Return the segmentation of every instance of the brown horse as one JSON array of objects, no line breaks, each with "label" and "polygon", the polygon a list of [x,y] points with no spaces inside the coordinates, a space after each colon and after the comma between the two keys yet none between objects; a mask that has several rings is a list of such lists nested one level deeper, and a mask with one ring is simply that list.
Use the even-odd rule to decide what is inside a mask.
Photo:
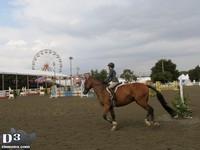
[{"label": "brown horse", "polygon": [[[86,94],[88,93],[90,89],[93,89],[97,96],[100,101],[100,103],[103,107],[103,118],[110,123],[112,123],[112,129],[110,130],[116,130],[117,126],[117,121],[116,123],[115,117],[114,106],[119,107],[122,106],[126,105],[134,101],[143,108],[147,111],[147,115],[145,119],[145,122],[148,126],[153,125],[159,125],[158,123],[154,121],[154,111],[152,107],[148,104],[149,94],[149,88],[155,91],[157,95],[157,97],[159,101],[164,108],[173,118],[177,118],[177,113],[171,108],[167,105],[167,103],[161,93],[153,87],[149,85],[147,85],[140,83],[136,83],[126,84],[119,86],[116,92],[115,99],[116,97],[115,104],[115,105],[112,104],[111,100],[111,96],[105,84],[102,83],[102,82],[95,79],[91,76],[87,74],[85,77],[84,89],[83,93]],[[112,119],[112,120],[108,117],[107,116],[108,112],[110,112]]]}]

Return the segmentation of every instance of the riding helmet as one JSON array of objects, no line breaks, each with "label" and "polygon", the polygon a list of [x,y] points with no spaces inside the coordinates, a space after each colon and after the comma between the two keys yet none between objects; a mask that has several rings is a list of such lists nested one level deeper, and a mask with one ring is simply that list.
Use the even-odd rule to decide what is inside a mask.
[{"label": "riding helmet", "polygon": [[115,67],[114,62],[113,64],[112,62],[108,64],[109,67],[114,68]]}]

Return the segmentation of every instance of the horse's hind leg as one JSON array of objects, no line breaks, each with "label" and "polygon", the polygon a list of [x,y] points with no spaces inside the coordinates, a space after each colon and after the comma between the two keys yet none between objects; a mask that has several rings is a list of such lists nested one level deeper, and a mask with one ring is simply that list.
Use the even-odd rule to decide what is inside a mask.
[{"label": "horse's hind leg", "polygon": [[149,126],[154,122],[154,110],[151,106],[147,104],[148,105],[144,107],[147,111],[147,115],[145,119],[145,123]]},{"label": "horse's hind leg", "polygon": [[147,126],[151,126],[153,123],[153,125],[157,125],[159,124],[155,122],[154,119],[154,109],[147,103],[148,101],[148,96],[144,98],[139,100],[140,101],[136,100],[136,103],[142,107],[147,111],[147,115],[145,119],[145,123]]},{"label": "horse's hind leg", "polygon": [[147,111],[147,115],[145,121],[145,122],[148,126],[152,125],[157,126],[161,125],[159,123],[154,121],[154,110],[148,103],[147,106],[145,108]]}]

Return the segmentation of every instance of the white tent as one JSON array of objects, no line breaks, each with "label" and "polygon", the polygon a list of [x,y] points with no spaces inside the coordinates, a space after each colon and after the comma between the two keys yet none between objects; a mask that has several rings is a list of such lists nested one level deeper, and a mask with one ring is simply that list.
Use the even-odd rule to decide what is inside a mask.
[{"label": "white tent", "polygon": [[182,74],[178,77],[178,80],[182,82],[182,85],[190,86],[193,85],[189,78],[189,76],[187,73],[186,75]]},{"label": "white tent", "polygon": [[137,81],[136,82],[142,83],[146,83],[147,81],[151,81],[151,77],[137,77]]},{"label": "white tent", "polygon": [[[18,75],[22,75],[27,76],[27,88],[29,88],[29,84],[28,79],[29,81],[29,76],[38,76],[53,77],[59,78],[60,81],[60,78],[66,78],[69,76],[60,73],[48,72],[49,71],[34,70],[30,70],[14,69],[10,69],[8,68],[4,69],[0,68],[0,74],[2,75],[1,79],[2,77],[2,90],[4,90],[4,75],[15,75],[16,77],[16,81],[18,80]],[[18,82],[16,82],[16,88],[17,90],[18,88]]]},{"label": "white tent", "polygon": [[4,74],[17,75],[24,75],[39,76],[45,76],[54,77],[52,76],[61,77],[67,77],[69,76],[60,73],[48,72],[49,71],[34,70],[26,70],[18,69],[14,70],[16,69],[12,69],[6,68],[8,69],[1,69],[0,67],[0,74]]}]

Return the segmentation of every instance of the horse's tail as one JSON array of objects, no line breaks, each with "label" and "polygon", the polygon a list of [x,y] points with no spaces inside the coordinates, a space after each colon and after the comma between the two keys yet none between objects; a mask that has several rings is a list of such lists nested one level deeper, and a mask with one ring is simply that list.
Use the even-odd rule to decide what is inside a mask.
[{"label": "horse's tail", "polygon": [[169,106],[168,105],[165,99],[161,93],[161,92],[158,91],[155,87],[148,85],[147,86],[147,87],[155,91],[158,99],[161,104],[166,111],[172,116],[170,117],[177,118],[178,117],[176,111],[174,110]]}]

